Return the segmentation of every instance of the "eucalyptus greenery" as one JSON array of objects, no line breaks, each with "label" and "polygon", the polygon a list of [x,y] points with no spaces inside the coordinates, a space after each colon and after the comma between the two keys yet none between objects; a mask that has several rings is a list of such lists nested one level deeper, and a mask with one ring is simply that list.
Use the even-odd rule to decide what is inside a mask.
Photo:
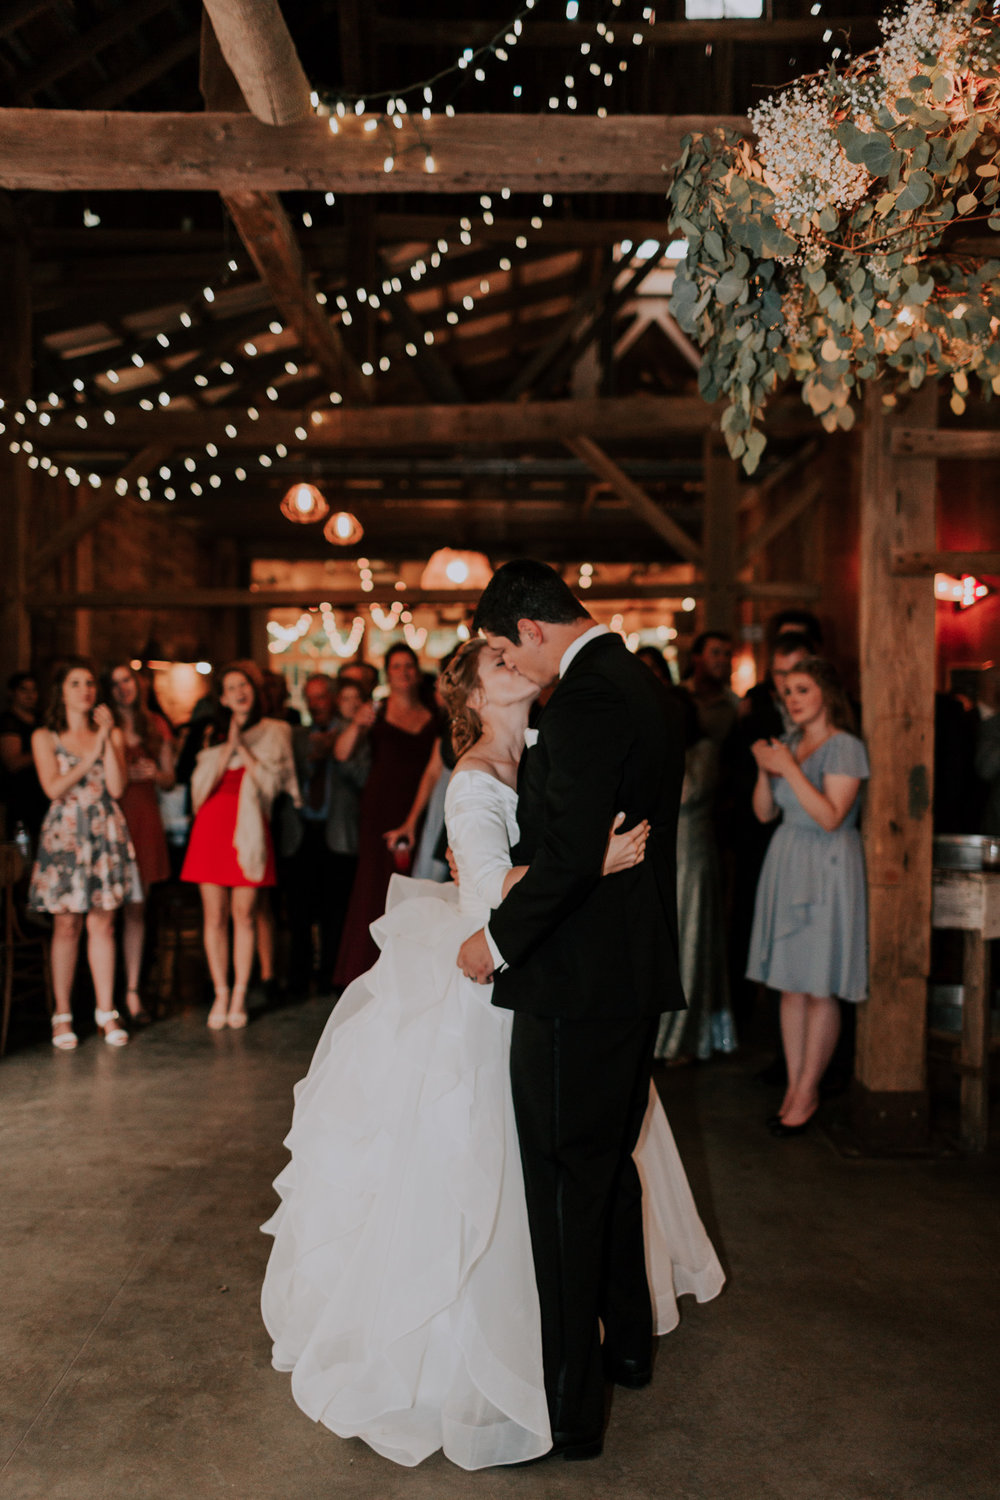
[{"label": "eucalyptus greenery", "polygon": [[971,376],[988,395],[1000,392],[1000,261],[956,245],[963,227],[1000,229],[1000,27],[989,2],[935,6],[932,0],[912,0],[898,16],[882,22],[883,44],[871,53],[785,89],[749,116],[756,138],[742,139],[727,131],[687,136],[672,179],[670,229],[687,240],[688,252],[675,277],[670,310],[704,352],[698,386],[707,400],[728,400],[721,424],[730,452],[752,474],[767,443],[761,424],[768,398],[793,378],[826,430],[850,429],[860,382],[887,375],[890,385],[917,388],[928,377],[951,379],[951,409],[963,413]]}]

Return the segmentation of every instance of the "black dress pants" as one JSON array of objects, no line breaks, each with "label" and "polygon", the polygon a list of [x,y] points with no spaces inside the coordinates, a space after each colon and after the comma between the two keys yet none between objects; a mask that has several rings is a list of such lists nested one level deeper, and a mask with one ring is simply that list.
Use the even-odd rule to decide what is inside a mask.
[{"label": "black dress pants", "polygon": [[290,942],[288,984],[293,993],[306,990],[313,970],[313,925],[319,928],[319,951],[316,973],[321,992],[330,987],[357,864],[357,856],[338,853],[327,847],[324,824],[303,819],[303,837],[299,849],[285,863],[283,878]]},{"label": "black dress pants", "polygon": [[553,1432],[587,1437],[599,1434],[603,1426],[604,1386],[599,1320],[604,1323],[606,1349],[615,1357],[645,1361],[650,1357],[653,1321],[645,1264],[640,1181],[632,1157],[647,1106],[657,1018],[620,1022],[549,1019],[514,1013],[511,1048],[511,1077],[541,1315],[545,1383]]}]

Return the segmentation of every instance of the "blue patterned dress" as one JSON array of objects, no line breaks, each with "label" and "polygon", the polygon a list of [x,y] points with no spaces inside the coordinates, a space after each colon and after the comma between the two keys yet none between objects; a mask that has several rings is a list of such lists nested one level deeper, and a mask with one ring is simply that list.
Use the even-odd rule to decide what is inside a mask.
[{"label": "blue patterned dress", "polygon": [[[784,776],[771,777],[772,794],[783,816],[767,851],[758,885],[746,976],[779,991],[838,997],[853,1002],[867,999],[867,901],[862,849],[858,825],[860,792],[839,828],[828,833],[804,810]],[[867,779],[870,773],[866,751],[860,738],[838,730],[800,764],[808,780],[822,792],[824,775],[835,774]],[[783,739],[793,753],[799,737],[797,730]]]}]

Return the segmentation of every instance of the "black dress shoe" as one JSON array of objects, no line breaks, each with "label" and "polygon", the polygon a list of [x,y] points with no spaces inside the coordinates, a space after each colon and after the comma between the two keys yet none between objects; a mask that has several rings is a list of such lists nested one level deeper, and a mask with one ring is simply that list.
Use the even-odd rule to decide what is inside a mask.
[{"label": "black dress shoe", "polygon": [[552,1435],[553,1441],[549,1456],[561,1457],[568,1461],[583,1461],[600,1457],[603,1451],[603,1437],[601,1433],[592,1435],[554,1430]]},{"label": "black dress shoe", "polygon": [[605,1360],[605,1374],[610,1381],[619,1386],[636,1390],[645,1388],[651,1383],[653,1371],[651,1361],[648,1357],[644,1359],[618,1358],[608,1356]]},{"label": "black dress shoe", "polygon": [[797,1125],[787,1125],[780,1119],[774,1124],[769,1127],[771,1135],[778,1140],[803,1135],[811,1126],[814,1116],[810,1116],[805,1122]]}]

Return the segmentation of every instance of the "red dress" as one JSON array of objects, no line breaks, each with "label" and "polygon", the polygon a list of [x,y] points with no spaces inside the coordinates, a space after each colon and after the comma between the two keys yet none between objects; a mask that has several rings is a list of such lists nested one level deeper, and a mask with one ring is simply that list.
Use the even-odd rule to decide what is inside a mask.
[{"label": "red dress", "polygon": [[265,822],[265,835],[267,842],[267,864],[263,878],[259,881],[249,880],[239,865],[234,844],[240,787],[246,771],[241,767],[226,770],[218,784],[196,813],[180,878],[188,882],[213,884],[225,887],[272,886],[276,884],[275,859],[270,831]]},{"label": "red dress", "polygon": [[358,865],[334,977],[335,986],[344,986],[371,967],[378,957],[378,950],[368,926],[383,914],[388,885],[396,864],[382,837],[385,832],[402,824],[409,812],[440,727],[433,715],[421,731],[413,734],[389,723],[383,716],[377,719],[371,730],[372,766],[361,800]]},{"label": "red dress", "polygon": [[[154,781],[128,781],[120,802],[134,848],[143,889],[170,877],[170,865],[165,833],[160,811],[156,787]],[[140,743],[126,744],[125,749],[126,766],[130,766],[148,755]],[[167,732],[164,725],[160,733]]]}]

